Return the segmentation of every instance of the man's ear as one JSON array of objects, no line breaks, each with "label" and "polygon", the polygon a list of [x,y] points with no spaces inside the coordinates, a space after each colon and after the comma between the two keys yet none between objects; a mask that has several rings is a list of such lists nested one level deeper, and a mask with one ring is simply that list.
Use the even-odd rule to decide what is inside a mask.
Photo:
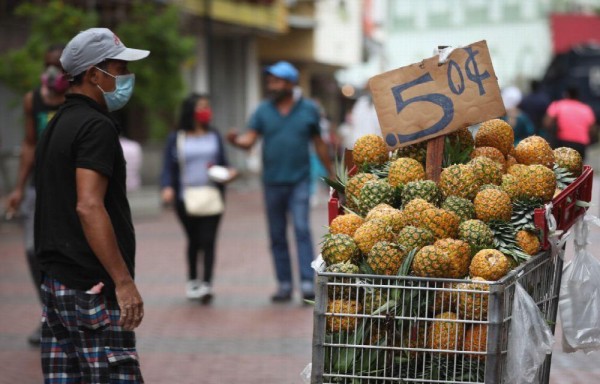
[{"label": "man's ear", "polygon": [[85,78],[85,79],[94,85],[98,85],[100,72],[95,67],[91,67],[86,71]]}]

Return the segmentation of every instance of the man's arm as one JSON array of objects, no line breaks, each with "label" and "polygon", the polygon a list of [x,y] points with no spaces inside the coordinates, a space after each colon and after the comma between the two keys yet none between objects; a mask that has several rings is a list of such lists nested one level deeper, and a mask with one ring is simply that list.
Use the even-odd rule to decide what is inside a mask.
[{"label": "man's arm", "polygon": [[27,181],[33,168],[36,142],[36,136],[33,112],[33,92],[29,92],[25,95],[23,103],[25,120],[24,131],[24,137],[21,148],[19,167],[15,188],[8,197],[7,202],[7,214],[14,215],[18,210],[22,201]]},{"label": "man's arm", "polygon": [[121,311],[120,325],[127,330],[132,330],[140,324],[143,317],[143,301],[129,272],[119,249],[113,227],[109,216],[104,205],[104,199],[108,184],[108,178],[93,170],[77,167],[76,172],[77,198],[77,213],[81,222],[85,236],[92,250],[115,283],[117,300]]},{"label": "man's arm", "polygon": [[259,133],[252,129],[248,129],[244,134],[240,134],[235,131],[230,131],[227,135],[227,140],[233,145],[240,148],[248,150],[255,144],[259,137]]},{"label": "man's arm", "polygon": [[323,140],[320,135],[314,135],[313,140],[315,150],[321,162],[324,166],[327,171],[329,179],[335,180],[336,175],[333,170],[328,150],[327,145]]}]

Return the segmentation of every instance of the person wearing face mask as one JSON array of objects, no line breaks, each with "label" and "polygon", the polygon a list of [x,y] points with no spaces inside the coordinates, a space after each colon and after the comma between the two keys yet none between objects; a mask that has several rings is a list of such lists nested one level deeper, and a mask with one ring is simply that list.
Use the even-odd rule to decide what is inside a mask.
[{"label": "person wearing face mask", "polygon": [[329,177],[334,178],[327,147],[320,135],[320,114],[316,105],[301,95],[300,88],[296,86],[298,82],[298,70],[288,62],[281,61],[265,68],[267,90],[269,98],[260,104],[248,122],[248,130],[241,135],[233,129],[227,136],[229,142],[235,146],[244,149],[250,149],[261,136],[263,140],[262,158],[263,162],[263,172],[262,179],[271,250],[274,263],[278,288],[271,298],[273,302],[289,302],[292,298],[292,276],[290,254],[287,238],[287,216],[291,216],[294,227],[297,249],[300,289],[303,299],[310,300],[314,299],[314,275],[311,266],[314,256],[309,217],[310,177],[310,143],[314,144],[315,151],[325,168]]},{"label": "person wearing face mask", "polygon": [[55,381],[97,383],[102,382],[143,383],[138,360],[134,330],[141,322],[144,315],[143,302],[134,281],[135,237],[129,204],[126,195],[126,170],[124,156],[119,140],[119,126],[108,113],[123,108],[132,95],[135,78],[128,68],[128,62],[142,59],[149,55],[149,51],[127,48],[113,32],[105,28],[92,28],[79,33],[65,47],[59,60],[69,79],[69,91],[64,102],[47,126],[37,145],[35,153],[36,171],[35,175],[36,199],[34,230],[35,253],[43,273],[42,296],[43,305],[41,351],[43,373],[46,383]]},{"label": "person wearing face mask", "polygon": [[[34,168],[34,151],[39,138],[49,121],[56,112],[65,99],[65,93],[68,88],[68,81],[64,75],[59,58],[65,46],[57,44],[49,46],[44,56],[44,71],[40,77],[41,85],[25,95],[23,103],[24,109],[24,136],[21,148],[19,167],[14,190],[10,194],[6,202],[6,215],[10,218],[20,214],[23,220],[25,249],[29,268],[36,291],[41,301],[41,274],[39,264],[34,254],[33,227],[35,200],[35,189],[31,178]],[[40,345],[41,329],[39,325],[34,332],[28,337],[28,342],[32,345]]]},{"label": "person wearing face mask", "polygon": [[[162,201],[166,205],[174,205],[177,216],[184,230],[187,240],[187,252],[188,280],[186,286],[186,297],[191,300],[198,299],[205,304],[209,303],[213,296],[212,286],[217,232],[222,213],[199,214],[188,210],[184,200],[184,188],[189,187],[215,186],[220,191],[215,198],[224,199],[225,185],[237,176],[237,171],[228,165],[222,139],[218,131],[211,127],[212,111],[208,95],[191,94],[182,104],[180,119],[178,130],[168,137],[164,153],[163,167],[160,180]],[[211,175],[210,167],[219,166],[226,174],[223,179],[216,180]],[[202,279],[198,279],[198,256],[202,256],[203,264]]]}]

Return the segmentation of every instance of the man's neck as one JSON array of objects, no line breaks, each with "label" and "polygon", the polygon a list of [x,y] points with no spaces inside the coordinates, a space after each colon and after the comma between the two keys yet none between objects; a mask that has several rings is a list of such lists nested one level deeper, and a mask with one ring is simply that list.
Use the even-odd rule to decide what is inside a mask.
[{"label": "man's neck", "polygon": [[289,113],[291,109],[294,104],[294,99],[292,95],[289,96],[277,101],[275,104],[279,112],[283,115],[285,115]]}]

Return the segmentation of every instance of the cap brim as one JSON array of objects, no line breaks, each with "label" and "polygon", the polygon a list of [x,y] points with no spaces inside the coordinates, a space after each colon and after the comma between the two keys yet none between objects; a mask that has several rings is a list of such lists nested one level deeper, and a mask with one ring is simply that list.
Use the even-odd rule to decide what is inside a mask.
[{"label": "cap brim", "polygon": [[147,57],[151,52],[147,50],[142,50],[130,48],[127,48],[117,55],[109,58],[110,59],[116,60],[131,61],[135,61],[143,59]]}]

